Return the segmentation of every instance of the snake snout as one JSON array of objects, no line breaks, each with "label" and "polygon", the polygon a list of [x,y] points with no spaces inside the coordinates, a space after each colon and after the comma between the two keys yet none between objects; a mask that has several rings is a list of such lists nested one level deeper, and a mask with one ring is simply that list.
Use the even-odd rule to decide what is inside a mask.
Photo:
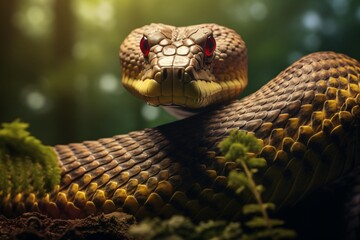
[{"label": "snake snout", "polygon": [[174,83],[176,84],[177,82],[182,83],[187,83],[191,81],[192,80],[190,74],[184,69],[186,68],[178,67],[174,67],[170,68],[162,68],[157,77],[159,83],[168,82]]},{"label": "snake snout", "polygon": [[[180,104],[179,99],[178,101],[174,100],[174,97],[184,97],[184,88],[187,83],[191,81],[191,79],[188,73],[185,73],[185,68],[181,67],[163,67],[159,72],[155,74],[155,80],[159,83],[161,90],[161,96],[166,97],[161,103],[165,105],[174,104]],[[157,93],[149,93],[150,96],[153,96]]]}]

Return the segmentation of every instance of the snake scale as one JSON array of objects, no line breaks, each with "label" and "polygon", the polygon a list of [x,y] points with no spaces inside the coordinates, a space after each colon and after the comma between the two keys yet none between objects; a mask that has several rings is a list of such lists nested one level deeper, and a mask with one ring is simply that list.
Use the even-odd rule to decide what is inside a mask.
[{"label": "snake scale", "polygon": [[290,206],[311,192],[346,175],[360,163],[359,145],[360,141],[360,63],[350,57],[332,52],[317,52],[301,58],[256,92],[239,100],[231,100],[240,93],[247,83],[247,54],[244,42],[233,30],[214,24],[199,25],[181,28],[157,24],[136,29],[126,38],[120,49],[120,55],[123,71],[123,85],[133,93],[153,105],[177,105],[179,109],[201,109],[199,114],[166,125],[92,141],[54,146],[62,171],[60,185],[52,192],[41,198],[34,193],[9,196],[1,203],[0,212],[8,216],[13,216],[30,211],[38,211],[56,218],[81,218],[93,214],[121,211],[132,214],[139,219],[151,216],[169,217],[174,214],[184,214],[198,220],[212,218],[236,219],[240,217],[241,203],[247,199],[239,198],[227,184],[227,175],[234,166],[234,162],[225,162],[219,155],[218,144],[234,127],[257,137],[262,144],[260,156],[266,159],[268,167],[257,175],[266,189],[263,196],[265,200],[274,202],[281,207]]}]

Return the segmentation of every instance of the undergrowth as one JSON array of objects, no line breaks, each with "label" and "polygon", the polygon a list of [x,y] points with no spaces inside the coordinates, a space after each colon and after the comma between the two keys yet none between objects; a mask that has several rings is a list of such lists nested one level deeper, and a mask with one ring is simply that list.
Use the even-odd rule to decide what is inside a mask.
[{"label": "undergrowth", "polygon": [[290,239],[296,237],[296,233],[283,227],[284,223],[282,220],[274,219],[269,216],[269,210],[274,210],[276,206],[272,203],[267,203],[262,200],[261,194],[265,188],[261,185],[256,183],[253,175],[260,169],[267,165],[265,159],[256,157],[261,150],[261,146],[256,138],[253,136],[237,130],[233,130],[228,137],[223,140],[219,145],[220,150],[224,156],[225,160],[235,162],[237,166],[237,170],[231,171],[228,178],[228,184],[234,188],[237,194],[239,194],[246,189],[250,191],[255,203],[245,204],[242,210],[246,220],[243,222],[229,222],[216,220],[212,220],[195,225],[190,219],[183,216],[174,216],[167,220],[162,220],[158,218],[145,220],[139,224],[134,226],[130,230],[131,235],[148,240],[158,240],[163,239],[180,240],[184,239],[197,240],[219,240],[242,239],[246,240],[267,239]]},{"label": "undergrowth", "polygon": [[31,135],[27,130],[29,124],[19,121],[21,120],[16,120],[10,123],[3,123],[0,129],[0,199],[6,197],[10,194],[13,196],[18,193],[28,193],[32,192],[36,193],[40,196],[47,192],[50,192],[60,181],[60,171],[56,154],[51,147],[43,145],[40,140]]}]

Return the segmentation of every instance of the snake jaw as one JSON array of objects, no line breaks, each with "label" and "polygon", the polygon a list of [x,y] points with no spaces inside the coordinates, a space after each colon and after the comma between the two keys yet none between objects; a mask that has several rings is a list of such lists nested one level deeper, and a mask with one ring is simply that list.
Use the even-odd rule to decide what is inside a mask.
[{"label": "snake jaw", "polygon": [[[149,104],[155,106],[178,106],[189,109],[200,109],[234,99],[242,92],[247,83],[247,61],[246,48],[240,36],[233,31],[215,24],[205,24],[186,27],[176,27],[160,24],[152,24],[133,31],[122,44],[120,48],[120,56],[123,74],[122,83],[129,91]],[[136,48],[145,37],[150,48],[150,53]],[[233,40],[229,45],[228,39]]]},{"label": "snake jaw", "polygon": [[[160,83],[154,79],[135,80],[127,77],[123,77],[123,85],[132,93],[136,96],[142,99],[152,106],[169,106],[171,105],[180,106],[193,109],[203,108],[213,104],[217,101],[221,102],[222,99],[230,97],[236,97],[246,85],[246,81],[232,80],[232,79],[219,82],[213,81],[198,80],[184,81],[179,81],[165,80]],[[228,92],[226,96],[222,95],[224,90]],[[188,76],[184,78],[190,78]]]}]

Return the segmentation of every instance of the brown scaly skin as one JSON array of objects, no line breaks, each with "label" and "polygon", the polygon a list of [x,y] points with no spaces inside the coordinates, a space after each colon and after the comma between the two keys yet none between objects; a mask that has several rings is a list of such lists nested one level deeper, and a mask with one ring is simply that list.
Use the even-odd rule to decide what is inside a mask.
[{"label": "brown scaly skin", "polygon": [[359,125],[360,115],[360,63],[344,55],[331,52],[322,52],[309,55],[296,62],[252,95],[225,105],[216,107],[199,115],[155,128],[83,143],[55,146],[62,172],[61,183],[54,192],[38,200],[34,194],[20,194],[6,199],[1,203],[0,211],[10,217],[28,211],[39,211],[53,217],[68,218],[79,218],[104,212],[122,211],[133,214],[139,219],[149,216],[158,216],[167,217],[176,213],[188,215],[194,219],[219,218],[234,219],[240,217],[241,204],[247,199],[238,197],[227,185],[227,174],[235,165],[231,162],[225,163],[222,157],[215,157],[219,154],[217,145],[232,129],[237,128],[255,135],[263,145],[260,155],[266,159],[268,166],[258,176],[266,188],[264,199],[285,207],[294,203],[312,191],[343,176],[359,165],[360,157],[358,147],[360,143]]}]

